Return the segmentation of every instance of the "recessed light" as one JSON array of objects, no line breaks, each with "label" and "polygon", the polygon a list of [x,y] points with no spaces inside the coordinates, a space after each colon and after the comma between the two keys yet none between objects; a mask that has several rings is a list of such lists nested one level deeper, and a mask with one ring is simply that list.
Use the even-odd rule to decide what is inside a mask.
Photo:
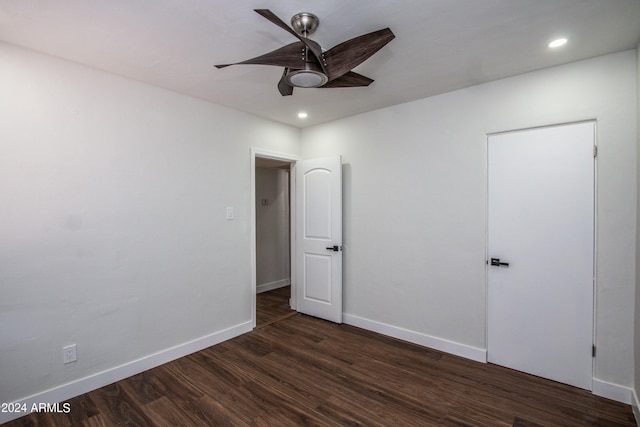
[{"label": "recessed light", "polygon": [[302,119],[306,119],[308,116],[309,115],[305,112],[299,112],[297,116],[298,116],[298,118]]},{"label": "recessed light", "polygon": [[548,47],[552,48],[556,48],[562,46],[566,44],[568,40],[565,38],[559,38],[552,41],[548,44]]}]

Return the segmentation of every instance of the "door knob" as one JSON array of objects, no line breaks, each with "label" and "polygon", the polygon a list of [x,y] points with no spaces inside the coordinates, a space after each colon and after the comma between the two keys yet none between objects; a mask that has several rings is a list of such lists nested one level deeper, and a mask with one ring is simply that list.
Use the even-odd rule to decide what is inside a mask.
[{"label": "door knob", "polygon": [[501,262],[499,258],[491,258],[491,260],[490,265],[495,266],[502,267],[500,266],[508,267],[509,265],[509,263],[505,262]]},{"label": "door knob", "polygon": [[342,247],[338,245],[335,245],[331,247],[328,247],[325,249],[330,250],[336,252],[338,252],[342,250]]}]

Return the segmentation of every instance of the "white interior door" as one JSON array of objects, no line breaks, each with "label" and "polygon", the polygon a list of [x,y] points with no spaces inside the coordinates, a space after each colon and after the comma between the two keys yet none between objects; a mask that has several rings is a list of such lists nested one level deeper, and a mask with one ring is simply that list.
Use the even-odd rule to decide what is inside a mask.
[{"label": "white interior door", "polygon": [[594,163],[595,123],[589,122],[492,135],[488,140],[488,361],[494,363],[585,389],[591,389],[592,379],[594,238]]},{"label": "white interior door", "polygon": [[339,323],[342,323],[342,230],[341,157],[335,157],[297,161],[296,166],[296,266],[295,270],[296,282],[296,307],[299,312]]}]

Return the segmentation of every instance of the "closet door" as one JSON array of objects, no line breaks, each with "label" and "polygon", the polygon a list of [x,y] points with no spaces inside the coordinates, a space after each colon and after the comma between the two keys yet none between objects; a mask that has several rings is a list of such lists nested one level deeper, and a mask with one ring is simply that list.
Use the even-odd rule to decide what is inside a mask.
[{"label": "closet door", "polygon": [[488,360],[493,363],[590,390],[592,382],[594,259],[594,161],[595,123],[588,122],[491,135],[488,139]]}]

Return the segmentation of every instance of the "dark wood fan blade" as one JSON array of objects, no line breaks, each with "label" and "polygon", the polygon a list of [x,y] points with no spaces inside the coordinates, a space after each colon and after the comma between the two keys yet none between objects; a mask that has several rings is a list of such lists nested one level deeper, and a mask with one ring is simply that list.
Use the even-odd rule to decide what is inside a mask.
[{"label": "dark wood fan blade", "polygon": [[320,45],[316,42],[307,38],[303,37],[297,33],[276,15],[268,9],[254,9],[255,13],[256,12],[271,22],[288,32],[305,44],[313,54],[315,56],[324,72],[327,73],[323,59],[323,53]]},{"label": "dark wood fan blade", "polygon": [[392,40],[395,36],[388,27],[386,28],[354,38],[337,45],[324,53],[325,69],[330,82],[344,75],[363,62],[374,54]]},{"label": "dark wood fan blade", "polygon": [[334,88],[357,87],[362,87],[370,85],[374,80],[367,77],[351,71],[331,81],[320,87],[325,88]]},{"label": "dark wood fan blade", "polygon": [[302,54],[305,47],[304,43],[300,42],[293,43],[263,55],[237,63],[215,65],[216,68],[223,68],[231,65],[246,64],[267,65],[280,66],[288,68],[294,68],[299,69],[304,67],[304,58]]},{"label": "dark wood fan blade", "polygon": [[279,91],[282,96],[288,96],[292,95],[294,88],[285,81],[285,77],[290,70],[287,68],[285,68],[281,78],[277,86]]},{"label": "dark wood fan blade", "polygon": [[283,21],[276,15],[268,9],[254,9],[255,13],[256,12],[271,22],[288,32],[297,38],[302,37],[299,35]]}]

